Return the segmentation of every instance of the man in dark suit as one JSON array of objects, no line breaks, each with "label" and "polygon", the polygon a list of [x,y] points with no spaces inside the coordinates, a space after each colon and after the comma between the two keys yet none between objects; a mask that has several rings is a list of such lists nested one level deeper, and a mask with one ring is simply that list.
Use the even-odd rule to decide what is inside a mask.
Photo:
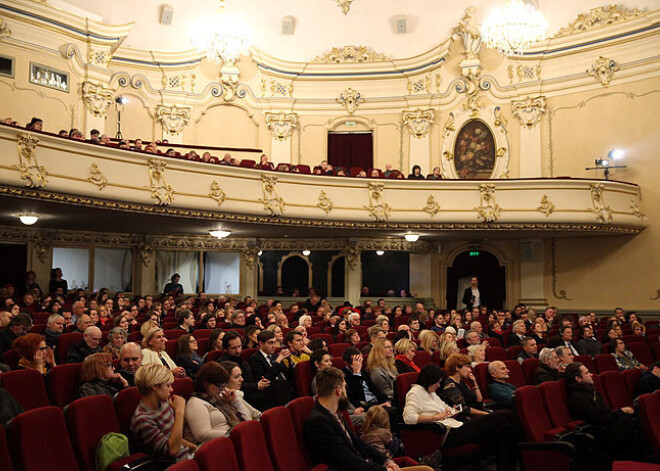
[{"label": "man in dark suit", "polygon": [[304,438],[306,447],[312,460],[315,464],[322,463],[329,465],[330,469],[346,471],[396,471],[400,469],[398,465],[374,448],[363,442],[344,421],[338,410],[347,408],[348,400],[346,393],[346,385],[343,372],[333,367],[329,367],[317,372],[316,378],[317,396],[317,401],[305,423],[304,430]]},{"label": "man in dark suit", "polygon": [[283,360],[290,357],[291,353],[288,349],[283,349],[275,356],[276,344],[274,331],[264,330],[257,335],[257,341],[260,349],[247,359],[254,377],[259,378],[264,378],[270,383],[263,391],[268,395],[271,402],[271,407],[286,405],[295,395],[292,387],[293,381],[293,365],[286,366]]},{"label": "man in dark suit", "polygon": [[471,311],[474,307],[478,307],[482,305],[483,301],[480,291],[478,287],[478,280],[476,276],[472,276],[470,279],[470,287],[466,288],[463,295],[462,299],[462,303],[466,305],[466,309]]},{"label": "man in dark suit", "polygon": [[569,325],[565,325],[560,328],[560,336],[555,336],[549,339],[548,344],[548,348],[555,348],[559,346],[565,346],[569,348],[575,357],[580,354],[579,353],[577,346],[573,341],[573,327]]},{"label": "man in dark suit", "polygon": [[363,357],[359,350],[354,347],[350,347],[343,351],[343,359],[346,365],[342,371],[345,375],[347,394],[350,402],[356,409],[354,414],[360,414],[366,412],[371,406],[379,404],[387,407],[391,407],[391,402],[385,397],[379,397],[378,393],[366,371],[362,371]]}]

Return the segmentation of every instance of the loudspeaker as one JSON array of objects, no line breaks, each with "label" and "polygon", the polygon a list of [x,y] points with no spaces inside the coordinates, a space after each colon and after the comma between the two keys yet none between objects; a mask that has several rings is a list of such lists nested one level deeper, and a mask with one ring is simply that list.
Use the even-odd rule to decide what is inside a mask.
[{"label": "loudspeaker", "polygon": [[521,258],[523,262],[536,262],[536,255],[534,245],[534,241],[521,241]]},{"label": "loudspeaker", "polygon": [[283,16],[282,27],[282,34],[285,35],[293,35],[294,33],[294,18],[291,16],[285,16],[284,18]]},{"label": "loudspeaker", "polygon": [[404,17],[399,17],[395,19],[396,27],[396,33],[400,34],[407,33],[407,25],[406,18]]},{"label": "loudspeaker", "polygon": [[174,13],[173,7],[165,4],[162,7],[160,20],[160,24],[171,25],[173,17],[173,11]]}]

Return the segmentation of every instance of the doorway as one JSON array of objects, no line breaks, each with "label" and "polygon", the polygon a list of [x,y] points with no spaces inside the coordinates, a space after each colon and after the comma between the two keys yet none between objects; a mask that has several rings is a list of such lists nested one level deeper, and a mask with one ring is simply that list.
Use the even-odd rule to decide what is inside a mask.
[{"label": "doorway", "polygon": [[492,253],[482,250],[469,250],[458,255],[451,266],[447,268],[447,282],[446,297],[448,309],[461,309],[465,307],[462,302],[462,293],[469,285],[470,276],[476,276],[479,281],[479,288],[483,302],[488,308],[502,309],[506,301],[506,272],[505,267],[501,266],[497,258]]},{"label": "doorway", "polygon": [[328,132],[328,152],[327,157],[328,163],[334,167],[342,167],[347,170],[353,167],[358,167],[366,170],[373,167],[373,134],[371,131],[361,132]]}]

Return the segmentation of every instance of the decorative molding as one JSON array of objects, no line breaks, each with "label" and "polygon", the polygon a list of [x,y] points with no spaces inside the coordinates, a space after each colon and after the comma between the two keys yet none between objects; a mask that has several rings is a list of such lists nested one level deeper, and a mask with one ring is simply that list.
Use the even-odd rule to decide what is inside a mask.
[{"label": "decorative molding", "polygon": [[434,122],[435,112],[432,108],[424,109],[419,108],[414,111],[402,111],[402,118],[403,126],[410,134],[410,135],[416,138],[421,138],[429,134]]},{"label": "decorative molding", "polygon": [[476,208],[479,217],[485,222],[495,222],[500,215],[501,209],[495,201],[495,184],[482,184],[479,186],[480,192],[480,206]]},{"label": "decorative molding", "polygon": [[103,190],[103,188],[107,185],[108,181],[106,177],[102,173],[96,163],[93,163],[90,167],[90,176],[88,177],[88,181],[97,186],[99,191]]},{"label": "decorative molding", "polygon": [[277,267],[277,285],[280,286],[282,285],[282,276],[283,266],[284,262],[290,258],[296,257],[301,258],[307,263],[308,269],[308,286],[312,286],[312,264],[308,257],[303,254],[301,250],[296,250],[282,256],[278,262]]},{"label": "decorative molding", "polygon": [[254,244],[246,247],[241,250],[241,254],[242,254],[246,265],[248,269],[252,271],[257,265],[259,258],[259,253],[260,249],[258,245]]},{"label": "decorative molding", "polygon": [[593,77],[596,81],[600,82],[602,87],[607,87],[613,78],[615,72],[619,70],[619,65],[614,60],[599,56],[599,58],[586,70],[587,74]]},{"label": "decorative molding", "polygon": [[466,56],[466,60],[475,60],[479,61],[479,54],[482,43],[481,33],[479,27],[476,23],[474,17],[477,8],[473,6],[468,6],[465,10],[463,16],[456,27],[455,26],[452,32],[452,39],[460,38],[462,40],[464,47],[464,55]]},{"label": "decorative molding", "polygon": [[330,51],[316,57],[311,61],[312,63],[331,64],[358,63],[383,62],[390,59],[384,54],[375,52],[374,50],[365,46],[358,46],[348,45],[350,46],[337,47],[333,47]]},{"label": "decorative molding", "polygon": [[36,149],[39,139],[30,133],[18,133],[17,136],[19,161],[19,165],[12,166],[17,169],[21,174],[21,179],[27,182],[25,186],[32,188],[39,188],[44,187],[48,180],[47,179],[48,174],[44,167],[38,164],[36,153]]},{"label": "decorative molding", "polygon": [[431,79],[429,75],[424,77],[414,82],[413,82],[408,79],[407,84],[408,95],[419,94],[423,93],[430,94],[431,92]]},{"label": "decorative molding", "polygon": [[294,90],[294,86],[293,81],[286,85],[274,79],[268,79],[262,78],[261,82],[262,88],[262,95],[265,97],[268,91],[270,91],[271,96],[285,96],[291,97]]},{"label": "decorative molding", "polygon": [[630,202],[630,206],[634,216],[636,216],[638,219],[642,220],[647,216],[643,213],[642,213],[638,203],[635,200],[631,199]]},{"label": "decorative molding", "polygon": [[262,174],[262,184],[263,198],[259,198],[258,201],[262,203],[265,209],[269,214],[271,216],[279,216],[283,214],[285,203],[282,197],[281,197],[276,194],[275,186],[278,178],[273,175]]},{"label": "decorative molding", "polygon": [[147,268],[151,262],[154,254],[155,250],[153,246],[148,244],[149,243],[144,243],[138,247],[138,253],[141,261],[144,267]]},{"label": "decorative molding", "polygon": [[351,5],[354,0],[336,0],[344,15],[348,14],[350,10]]},{"label": "decorative molding", "polygon": [[556,248],[556,242],[554,238],[550,238],[551,258],[551,270],[552,292],[554,297],[558,299],[570,300],[574,299],[567,297],[566,291],[562,289],[557,293],[558,275],[557,277]]},{"label": "decorative molding", "polygon": [[538,211],[542,213],[547,217],[549,217],[554,211],[555,207],[553,203],[548,199],[547,195],[543,195],[540,201],[540,205],[537,208]]},{"label": "decorative molding", "polygon": [[12,32],[9,28],[8,24],[1,18],[0,19],[0,39],[8,37],[12,34]]},{"label": "decorative molding", "polygon": [[501,130],[506,134],[506,130],[505,126],[506,126],[508,121],[507,120],[502,110],[499,106],[496,106],[493,111],[493,115],[495,119],[494,121],[494,125],[501,128]]},{"label": "decorative molding", "polygon": [[352,115],[356,111],[360,104],[366,101],[362,98],[360,93],[350,87],[349,87],[340,94],[336,101],[344,107],[348,113]]},{"label": "decorative molding", "polygon": [[361,257],[360,258],[361,251],[356,244],[348,244],[350,245],[344,249],[343,253],[345,256],[346,263],[350,270],[353,271],[355,270]]},{"label": "decorative molding", "polygon": [[327,195],[324,190],[321,190],[320,194],[319,195],[317,206],[318,207],[323,210],[327,215],[331,211],[333,207],[333,203],[332,202],[327,196]]},{"label": "decorative molding", "polygon": [[181,88],[184,92],[187,84],[189,84],[188,88],[191,93],[194,92],[194,89],[196,81],[196,74],[190,74],[189,75],[183,74],[172,74],[170,75],[164,74],[162,78],[162,85],[164,90]]},{"label": "decorative molding", "polygon": [[210,186],[209,193],[210,198],[217,202],[218,206],[221,206],[224,201],[225,201],[226,195],[216,180],[213,180]]},{"label": "decorative molding", "polygon": [[456,131],[455,124],[455,118],[454,113],[450,112],[447,119],[444,124],[443,129],[444,134],[445,138],[452,132]]},{"label": "decorative molding", "polygon": [[88,63],[92,65],[100,65],[107,66],[112,59],[113,54],[110,50],[94,49],[90,47],[88,50]]},{"label": "decorative molding", "polygon": [[443,155],[446,161],[453,161],[454,157],[453,153],[451,151],[447,150],[446,149],[443,153]]},{"label": "decorative molding", "polygon": [[82,99],[88,111],[95,117],[107,117],[107,111],[109,106],[114,102],[115,96],[115,90],[103,87],[104,86],[85,81],[82,85]]},{"label": "decorative molding", "polygon": [[422,210],[428,213],[432,217],[436,215],[441,209],[440,205],[436,202],[433,195],[429,195],[426,206],[423,207]]},{"label": "decorative molding", "polygon": [[528,97],[522,100],[516,100],[512,101],[512,111],[515,117],[519,120],[520,124],[528,129],[534,128],[541,120],[546,111],[546,98],[543,96],[538,96],[536,97]]},{"label": "decorative molding", "polygon": [[557,38],[584,32],[594,30],[604,26],[614,24],[640,16],[647,12],[636,9],[627,8],[617,5],[609,5],[591,9],[588,13],[583,13],[578,15],[577,19],[566,27],[560,29],[553,37]]},{"label": "decorative molding", "polygon": [[590,191],[592,203],[592,208],[587,208],[596,214],[596,220],[602,224],[608,224],[612,222],[612,209],[604,203],[603,197],[604,185],[600,183],[590,185],[591,191]]},{"label": "decorative molding", "polygon": [[178,135],[188,123],[191,116],[192,107],[180,107],[176,105],[169,106],[163,105],[157,105],[156,112],[156,116],[158,121],[166,132],[171,135]]},{"label": "decorative molding", "polygon": [[298,126],[298,117],[297,113],[284,113],[286,112],[275,113],[265,112],[265,120],[268,128],[274,138],[280,141],[287,140]]},{"label": "decorative molding", "polygon": [[37,257],[41,263],[45,263],[50,249],[50,245],[48,241],[44,239],[42,239],[36,242],[35,242],[34,246]]},{"label": "decorative molding", "polygon": [[369,183],[368,187],[369,191],[369,205],[364,207],[377,222],[389,220],[391,207],[383,199],[383,194],[384,184],[380,183]]},{"label": "decorative molding", "polygon": [[656,300],[660,299],[660,290],[659,288],[656,292],[656,293],[655,297],[651,297],[648,299],[652,300]]},{"label": "decorative molding", "polygon": [[149,178],[150,182],[151,198],[155,200],[157,205],[164,206],[170,205],[173,201],[173,196],[174,192],[172,188],[165,180],[164,171],[167,163],[162,159],[149,159]]}]

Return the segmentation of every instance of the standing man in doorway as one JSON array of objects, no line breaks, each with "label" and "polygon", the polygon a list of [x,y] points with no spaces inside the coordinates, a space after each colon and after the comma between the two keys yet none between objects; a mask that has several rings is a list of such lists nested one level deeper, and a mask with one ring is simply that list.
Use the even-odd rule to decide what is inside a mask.
[{"label": "standing man in doorway", "polygon": [[480,291],[478,287],[478,280],[476,276],[472,276],[470,279],[470,287],[466,288],[463,295],[462,303],[466,305],[466,309],[471,310],[482,305],[482,300]]}]

